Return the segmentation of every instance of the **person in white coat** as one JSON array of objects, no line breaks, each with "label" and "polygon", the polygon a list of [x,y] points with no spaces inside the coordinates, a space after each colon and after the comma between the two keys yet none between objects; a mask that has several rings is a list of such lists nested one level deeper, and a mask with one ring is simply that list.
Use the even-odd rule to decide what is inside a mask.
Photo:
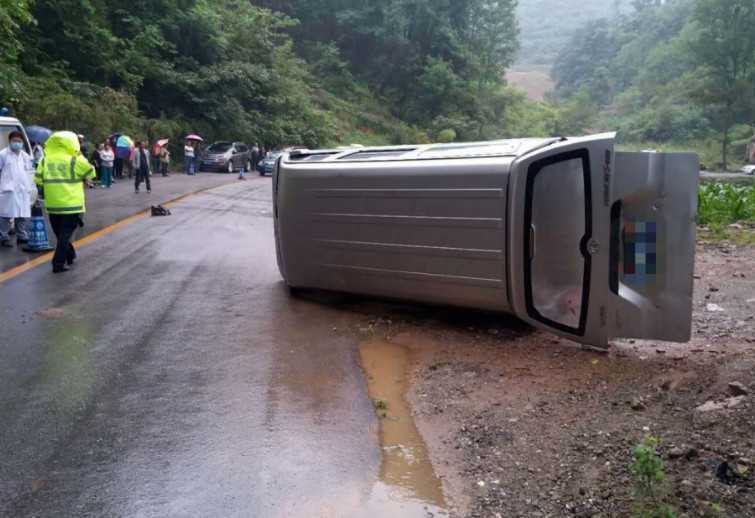
[{"label": "person in white coat", "polygon": [[16,236],[18,244],[22,244],[28,241],[28,234],[27,229],[29,218],[31,217],[32,191],[37,192],[33,180],[33,161],[31,157],[25,150],[23,134],[19,131],[14,131],[9,134],[9,146],[0,152],[0,247],[11,247],[9,232],[11,227],[11,220],[15,220]]}]

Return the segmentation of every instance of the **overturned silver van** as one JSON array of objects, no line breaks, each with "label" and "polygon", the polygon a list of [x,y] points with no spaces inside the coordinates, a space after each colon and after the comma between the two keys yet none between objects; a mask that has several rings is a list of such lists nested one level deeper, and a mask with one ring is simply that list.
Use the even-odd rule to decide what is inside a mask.
[{"label": "overturned silver van", "polygon": [[690,339],[699,160],[695,153],[615,152],[613,133],[577,138],[522,139],[475,143],[297,151],[281,156],[274,171],[274,215],[278,263],[283,278],[292,288],[313,288],[512,313],[532,325],[584,344],[605,348],[611,338],[645,338],[682,342]]}]

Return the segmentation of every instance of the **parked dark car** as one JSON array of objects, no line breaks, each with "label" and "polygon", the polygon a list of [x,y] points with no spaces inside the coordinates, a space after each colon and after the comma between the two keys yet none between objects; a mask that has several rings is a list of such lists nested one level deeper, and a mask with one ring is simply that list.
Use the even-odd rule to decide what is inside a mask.
[{"label": "parked dark car", "polygon": [[281,150],[282,151],[272,151],[268,152],[265,156],[260,162],[258,166],[258,171],[261,176],[272,175],[277,159],[285,152]]},{"label": "parked dark car", "polygon": [[251,171],[251,149],[245,144],[241,142],[234,142],[223,141],[214,143],[206,149],[201,159],[201,169],[211,171],[219,171],[227,173],[232,173],[239,170],[244,167],[246,171]]}]

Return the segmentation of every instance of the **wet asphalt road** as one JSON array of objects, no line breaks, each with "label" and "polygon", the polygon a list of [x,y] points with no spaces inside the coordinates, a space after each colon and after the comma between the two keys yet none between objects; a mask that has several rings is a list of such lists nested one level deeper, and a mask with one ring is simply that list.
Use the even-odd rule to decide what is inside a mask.
[{"label": "wet asphalt road", "polygon": [[[109,189],[86,189],[87,205],[87,213],[84,218],[86,225],[78,231],[76,237],[78,238],[113,224],[157,204],[162,204],[186,194],[237,181],[235,175],[212,173],[202,173],[192,176],[172,172],[168,177],[152,176],[152,192],[147,194],[143,183],[139,194],[135,194],[133,180],[126,178],[119,180]],[[20,248],[14,249],[0,249],[0,273],[33,259],[36,255],[23,252]],[[48,222],[48,231],[51,243],[54,244],[54,237]]]},{"label": "wet asphalt road", "polygon": [[291,298],[280,279],[274,258],[269,179],[254,178],[190,197],[174,206],[172,218],[144,218],[99,238],[79,251],[79,260],[72,272],[54,277],[46,266],[34,268],[0,285],[0,516],[243,516],[247,517],[358,516],[374,485],[380,468],[375,418],[359,367],[356,343],[332,329],[349,326],[351,316],[332,307]]}]

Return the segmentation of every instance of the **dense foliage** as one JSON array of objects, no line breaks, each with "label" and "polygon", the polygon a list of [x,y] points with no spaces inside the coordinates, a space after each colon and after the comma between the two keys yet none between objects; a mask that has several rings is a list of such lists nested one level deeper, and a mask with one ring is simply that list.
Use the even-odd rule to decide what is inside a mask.
[{"label": "dense foliage", "polygon": [[56,128],[68,128],[99,138],[116,129],[141,137],[176,136],[192,130],[211,138],[237,138],[274,145],[301,144],[310,146],[375,138],[397,142],[428,139],[450,131],[463,139],[497,136],[510,121],[503,111],[523,100],[503,85],[502,72],[513,61],[517,48],[516,0],[393,0],[382,2],[355,0],[139,0],[127,4],[110,0],[0,0],[0,73],[0,101],[26,120]]},{"label": "dense foliage", "polygon": [[[750,0],[307,0],[137,0],[126,4],[112,0],[0,0],[0,101],[28,123],[71,129],[97,139],[117,129],[139,138],[176,137],[195,131],[210,139],[239,139],[271,145],[383,144],[433,140],[446,141],[563,134],[618,129],[623,141],[668,148],[697,148],[710,168],[742,156],[755,111],[755,6]],[[558,87],[553,100],[537,104],[504,83],[503,72],[518,58],[522,62],[551,64]],[[523,28],[520,52],[518,14]]]},{"label": "dense foliage", "polygon": [[625,141],[695,144],[705,149],[713,141],[717,141],[721,151],[716,158],[706,156],[707,166],[726,168],[731,158],[730,145],[735,144],[734,158],[739,161],[743,160],[746,140],[753,134],[750,125],[755,115],[755,6],[752,0],[668,0],[664,2],[649,0],[636,3],[637,10],[616,20],[602,20],[577,31],[560,55],[553,69],[559,99],[594,108],[582,123],[585,128],[617,128]]}]

